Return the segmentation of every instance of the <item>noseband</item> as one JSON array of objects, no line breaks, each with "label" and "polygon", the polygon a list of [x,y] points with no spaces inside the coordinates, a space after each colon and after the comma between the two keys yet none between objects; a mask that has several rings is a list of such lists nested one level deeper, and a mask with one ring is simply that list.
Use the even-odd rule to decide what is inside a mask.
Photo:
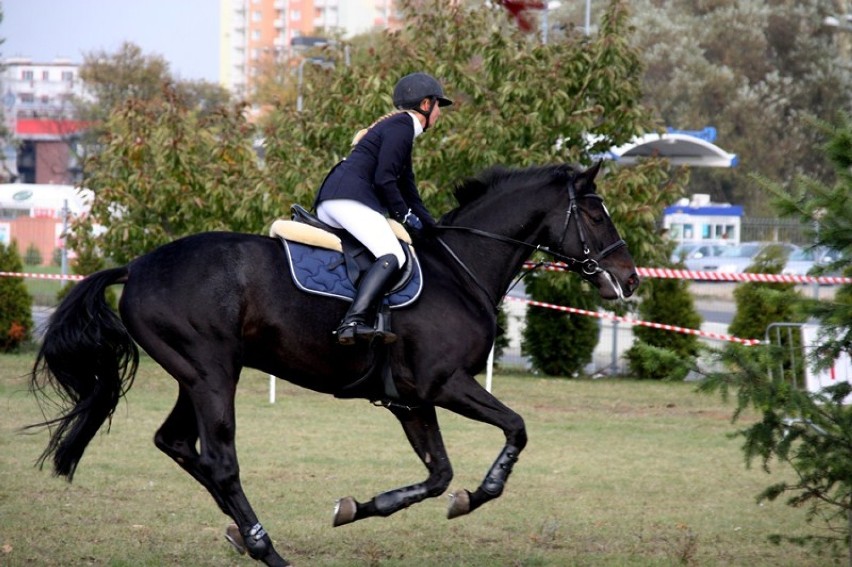
[{"label": "noseband", "polygon": [[[579,209],[577,203],[578,198],[594,198],[602,202],[603,198],[596,194],[578,195],[577,197],[573,179],[568,183],[569,201],[559,246],[561,248],[568,234],[572,216],[576,219],[577,230],[584,257],[580,259],[574,258],[555,251],[546,246],[536,245],[501,235],[470,227],[452,226],[443,226],[439,225],[433,228],[444,230],[458,230],[468,232],[486,238],[529,248],[533,251],[540,251],[567,265],[568,269],[576,272],[585,277],[590,277],[604,271],[598,263],[618,249],[626,245],[624,240],[620,239],[606,247],[596,254],[592,255],[588,245],[585,231],[578,213]],[[437,241],[457,264],[461,267],[486,296],[492,305],[497,305],[497,302],[469,268],[441,238],[437,237]],[[518,278],[524,278],[527,272]]]}]

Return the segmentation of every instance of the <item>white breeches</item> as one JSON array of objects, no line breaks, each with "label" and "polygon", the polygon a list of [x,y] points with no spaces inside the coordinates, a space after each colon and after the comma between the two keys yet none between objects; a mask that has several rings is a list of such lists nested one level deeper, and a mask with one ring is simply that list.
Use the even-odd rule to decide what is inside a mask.
[{"label": "white breeches", "polygon": [[342,228],[351,234],[366,247],[377,258],[391,253],[396,257],[401,268],[405,262],[405,256],[396,236],[390,227],[386,217],[359,201],[348,199],[332,199],[321,202],[317,207],[317,215],[319,219],[335,228]]}]

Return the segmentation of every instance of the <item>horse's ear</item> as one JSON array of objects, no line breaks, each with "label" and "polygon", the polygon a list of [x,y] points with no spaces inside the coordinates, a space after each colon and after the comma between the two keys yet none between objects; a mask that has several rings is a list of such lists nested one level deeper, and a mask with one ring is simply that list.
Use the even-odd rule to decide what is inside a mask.
[{"label": "horse's ear", "polygon": [[602,160],[598,160],[590,167],[582,171],[576,176],[575,185],[576,189],[581,192],[590,191],[594,189],[593,185],[594,181],[600,170],[602,164]]}]

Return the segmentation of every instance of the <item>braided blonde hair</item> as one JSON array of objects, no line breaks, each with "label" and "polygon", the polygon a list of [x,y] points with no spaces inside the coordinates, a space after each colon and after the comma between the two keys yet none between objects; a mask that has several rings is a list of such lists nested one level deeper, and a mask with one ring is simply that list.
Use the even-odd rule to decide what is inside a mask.
[{"label": "braided blonde hair", "polygon": [[359,130],[355,135],[351,143],[353,147],[360,141],[367,132],[377,124],[382,121],[393,116],[406,112],[406,110],[395,110],[384,115],[375,120],[369,127]]}]

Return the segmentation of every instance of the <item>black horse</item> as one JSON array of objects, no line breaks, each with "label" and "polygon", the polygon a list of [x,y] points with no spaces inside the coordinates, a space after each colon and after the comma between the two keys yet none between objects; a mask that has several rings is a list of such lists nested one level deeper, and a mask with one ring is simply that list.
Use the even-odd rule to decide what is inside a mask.
[{"label": "black horse", "polygon": [[[381,400],[381,380],[360,381],[377,357],[369,346],[340,347],[331,334],[346,309],[346,302],[301,292],[292,283],[278,239],[237,233],[205,233],[179,239],[119,267],[95,273],[76,285],[51,317],[33,371],[31,387],[39,395],[52,388],[66,401],[65,413],[50,422],[51,439],[39,462],[52,458],[55,473],[71,479],[87,445],[133,383],[138,363],[137,343],[179,383],[179,395],[174,408],[154,437],[155,444],[209,491],[222,511],[235,521],[226,536],[240,550],[269,565],[287,565],[260,524],[241,487],[235,448],[235,393],[242,367],[255,368],[315,391]],[[597,287],[603,299],[629,297],[639,284],[633,261],[595,190],[598,164],[586,170],[563,165],[514,170],[493,168],[457,188],[458,207],[443,217],[431,235],[416,243],[425,285],[418,302],[393,314],[393,328],[399,339],[383,351],[399,397],[385,406],[398,418],[409,441],[429,473],[425,481],[384,492],[363,503],[349,497],[339,500],[334,511],[334,526],[374,516],[386,516],[429,497],[439,496],[449,487],[453,474],[436,419],[436,406],[502,429],[507,442],[476,491],[459,490],[451,496],[449,518],[466,514],[500,495],[527,438],[523,419],[484,389],[473,377],[483,370],[495,337],[497,305],[526,260],[536,249],[550,254]],[[124,284],[118,317],[106,304],[103,291],[112,284]]]}]

